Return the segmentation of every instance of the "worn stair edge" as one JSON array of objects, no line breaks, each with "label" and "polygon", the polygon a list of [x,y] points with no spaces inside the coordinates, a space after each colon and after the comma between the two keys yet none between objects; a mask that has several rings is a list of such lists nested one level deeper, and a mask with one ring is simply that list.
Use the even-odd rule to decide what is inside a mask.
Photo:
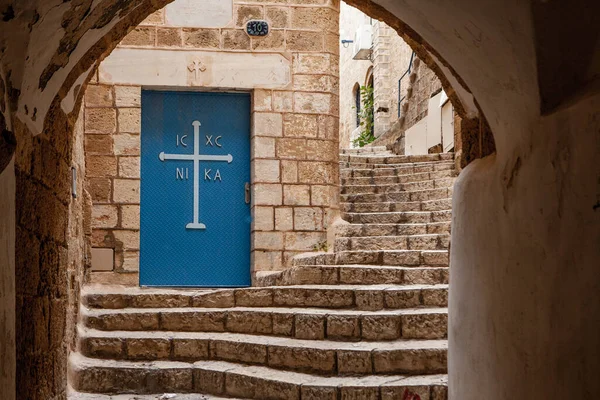
[{"label": "worn stair edge", "polygon": [[241,366],[233,363],[212,361],[189,363],[168,361],[150,362],[113,361],[92,359],[77,353],[71,353],[69,360],[69,377],[73,387],[81,392],[150,394],[158,392],[201,393],[250,399],[291,400],[309,399],[332,400],[341,398],[354,399],[385,400],[400,398],[412,398],[416,395],[432,400],[447,400],[447,376],[442,374],[419,376],[391,375],[360,377],[321,377],[297,372],[279,371],[268,367],[256,366]]},{"label": "worn stair edge", "polygon": [[384,341],[402,339],[444,339],[447,335],[447,308],[434,306],[391,310],[355,310],[289,309],[262,307],[224,310],[218,309],[169,309],[81,310],[83,328],[107,331],[141,331],[190,332],[224,332],[266,335],[312,340],[359,341]]}]

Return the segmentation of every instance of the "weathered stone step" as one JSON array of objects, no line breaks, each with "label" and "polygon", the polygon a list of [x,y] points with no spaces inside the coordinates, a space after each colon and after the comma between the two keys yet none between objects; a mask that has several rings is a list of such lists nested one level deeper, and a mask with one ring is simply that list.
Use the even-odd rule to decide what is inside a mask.
[{"label": "weathered stone step", "polygon": [[427,173],[427,172],[455,170],[455,166],[454,162],[451,161],[447,162],[423,163],[417,165],[405,164],[398,166],[385,165],[377,167],[370,166],[363,168],[351,167],[353,168],[342,168],[340,171],[340,177],[345,178],[350,178],[386,176],[406,175],[420,173]]},{"label": "weathered stone step", "polygon": [[[297,286],[288,286],[244,289],[240,292],[236,291],[235,300],[235,307],[309,307],[329,309],[355,309],[364,310],[397,309],[425,306],[445,307],[447,303],[447,285],[413,285],[409,286],[387,285],[299,285]],[[430,261],[432,266],[444,266],[432,264],[436,261],[441,261],[442,257],[436,257],[436,251],[399,251],[343,252],[339,254],[349,259],[357,252],[356,258],[361,258],[357,253],[363,253],[362,258],[368,260],[369,254],[374,259],[383,259],[387,262],[407,261],[404,263],[390,264],[380,263],[380,265],[401,265],[413,262],[417,259],[424,259]],[[370,303],[374,296],[381,300],[376,306]],[[174,307],[166,303],[157,307]],[[139,308],[150,308],[145,304],[141,304]],[[92,308],[101,305],[98,301]],[[388,253],[384,257],[380,253]],[[447,259],[447,252],[443,255]],[[346,264],[358,264],[349,262]],[[204,307],[200,304],[196,307]],[[412,253],[405,255],[401,253]],[[370,264],[366,262],[361,264]],[[186,305],[181,307],[190,307]]]},{"label": "weathered stone step", "polygon": [[[366,341],[375,341],[403,339],[441,339],[446,337],[447,327],[447,309],[442,307],[414,308],[380,311],[352,310],[330,310],[311,308],[292,309],[265,307],[258,308],[245,308],[229,309],[173,308],[109,310],[95,309],[81,309],[83,323],[86,328],[104,331],[157,331],[180,332],[225,332],[247,334],[269,335],[307,340]],[[394,296],[390,295],[388,301],[394,301]],[[214,339],[220,337],[213,334]]]},{"label": "weathered stone step", "polygon": [[344,265],[340,266],[328,265],[310,265],[308,266],[295,266],[282,271],[257,276],[255,280],[255,286],[279,286],[309,284],[315,285],[358,284],[372,285],[377,284],[396,284],[400,285],[423,284],[431,285],[440,284],[447,284],[449,280],[449,270],[445,267],[407,267],[374,266],[368,265]]},{"label": "weathered stone step", "polygon": [[445,199],[411,202],[383,202],[361,203],[341,203],[341,210],[344,212],[396,212],[419,211],[435,211],[450,210],[452,207],[452,201],[449,197]]},{"label": "weathered stone step", "polygon": [[386,146],[364,146],[366,147],[356,148],[349,148],[343,149],[341,150],[341,154],[359,154],[383,152],[387,152],[391,153],[387,148]]},{"label": "weathered stone step", "polygon": [[434,162],[454,160],[454,153],[441,153],[439,154],[415,155],[405,155],[401,156],[397,155],[387,156],[379,156],[364,154],[366,155],[340,155],[340,162],[349,163],[385,164],[398,164],[413,163]]},{"label": "weathered stone step", "polygon": [[451,221],[444,222],[413,224],[340,224],[335,226],[335,233],[336,237],[359,237],[382,236],[422,235],[427,234],[449,234],[451,227]]},{"label": "weathered stone step", "polygon": [[[147,394],[154,393],[201,393],[261,400],[310,400],[360,399],[369,400],[414,399],[447,400],[447,377],[443,375],[410,376],[398,375],[383,375],[366,377],[325,377],[258,366],[244,366],[233,363],[218,361],[205,361],[193,363],[166,361],[141,362],[101,360],[85,357],[77,353],[72,353],[69,361],[69,377],[74,388],[82,392]],[[387,365],[379,365],[384,370]]]},{"label": "weathered stone step", "polygon": [[417,173],[402,175],[381,176],[369,177],[341,178],[341,185],[342,187],[350,185],[379,185],[392,184],[407,183],[453,177],[455,176],[454,171],[450,170],[446,170],[444,171],[440,171]]},{"label": "weathered stone step", "polygon": [[382,342],[344,342],[311,340],[231,333],[221,333],[217,335],[201,332],[142,332],[120,331],[105,332],[94,330],[80,330],[80,348],[83,355],[89,357],[119,360],[142,361],[181,361],[192,362],[208,360],[267,366],[276,369],[310,373],[328,376],[335,375],[410,374],[408,375],[446,373],[447,359],[447,340],[401,340]]},{"label": "weathered stone step", "polygon": [[388,249],[403,250],[445,250],[449,249],[450,235],[431,234],[433,235],[388,236],[354,237],[336,237],[334,245],[334,252],[364,250],[384,250]]},{"label": "weathered stone step", "polygon": [[123,394],[113,395],[107,395],[95,393],[88,393],[76,392],[71,389],[68,393],[67,400],[165,400],[169,399],[176,400],[242,400],[239,398],[232,398],[228,397],[226,398],[218,396],[203,394],[194,394],[172,393],[167,394],[163,393],[158,394],[140,395]]},{"label": "weathered stone step", "polygon": [[380,250],[364,251],[344,251],[336,254],[336,265],[349,264],[385,265],[396,266],[427,266],[448,267],[448,250]]},{"label": "weathered stone step", "polygon": [[425,211],[403,212],[360,213],[342,213],[341,217],[350,223],[355,224],[390,224],[413,223],[433,223],[451,221],[452,215],[451,210],[447,210],[443,211]]},{"label": "weathered stone step", "polygon": [[346,185],[341,187],[341,194],[364,194],[373,193],[377,194],[388,193],[394,193],[406,191],[414,191],[431,189],[448,188],[453,186],[455,178],[442,178],[437,179],[395,184],[386,184],[374,185],[370,184],[364,185]]},{"label": "weathered stone step", "polygon": [[368,203],[379,202],[408,202],[434,200],[452,198],[453,188],[447,187],[448,188],[443,188],[420,190],[400,192],[374,193],[341,194],[341,201],[345,203],[360,203],[364,202]]}]

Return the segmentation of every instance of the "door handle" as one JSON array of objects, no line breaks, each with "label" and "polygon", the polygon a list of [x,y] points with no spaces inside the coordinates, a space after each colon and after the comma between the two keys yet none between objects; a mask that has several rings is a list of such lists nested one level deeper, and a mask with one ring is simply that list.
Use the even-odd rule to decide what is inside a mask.
[{"label": "door handle", "polygon": [[245,184],[245,202],[246,204],[250,204],[251,196],[250,188],[250,184],[251,183],[247,182]]}]

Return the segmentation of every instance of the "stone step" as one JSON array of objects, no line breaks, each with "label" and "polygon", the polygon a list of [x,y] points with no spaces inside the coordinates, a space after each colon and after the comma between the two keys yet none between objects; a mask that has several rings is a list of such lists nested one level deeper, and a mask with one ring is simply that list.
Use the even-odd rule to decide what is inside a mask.
[{"label": "stone step", "polygon": [[370,166],[363,168],[356,167],[346,168],[341,168],[340,173],[340,177],[345,178],[373,177],[382,176],[389,176],[406,175],[420,173],[427,173],[427,172],[455,170],[455,163],[451,161],[449,162],[421,163],[416,165],[408,164],[397,166],[384,165],[377,167]]},{"label": "stone step", "polygon": [[383,164],[395,164],[418,163],[430,162],[449,161],[454,160],[454,153],[441,153],[439,154],[415,155],[402,155],[382,156],[378,156],[366,154],[362,155],[340,155],[340,162],[351,163]]},{"label": "stone step", "polygon": [[233,398],[227,397],[227,398],[218,396],[203,394],[165,393],[142,395],[125,394],[109,395],[94,393],[87,393],[77,392],[71,389],[68,393],[67,400],[241,400],[241,398]]},{"label": "stone step", "polygon": [[446,222],[407,224],[340,224],[335,226],[335,233],[336,237],[359,237],[382,236],[422,235],[429,234],[449,234],[451,227],[451,221],[444,221]]},{"label": "stone step", "polygon": [[401,175],[387,175],[371,177],[363,177],[341,178],[341,187],[352,185],[383,185],[390,184],[407,183],[446,178],[455,176],[454,170],[445,170],[443,171],[426,172]]},{"label": "stone step", "polygon": [[364,146],[366,147],[356,148],[349,148],[343,149],[341,150],[341,154],[361,154],[368,153],[387,152],[391,153],[387,148],[386,146]]},{"label": "stone step", "polygon": [[430,189],[449,188],[453,186],[455,178],[441,178],[437,179],[420,181],[404,183],[372,185],[373,184],[361,185],[346,185],[341,187],[341,194],[362,194],[373,193],[377,194],[388,193],[406,192],[424,190]]},{"label": "stone step", "polygon": [[355,212],[359,213],[368,212],[395,212],[418,211],[433,211],[450,210],[452,207],[452,199],[446,198],[447,199],[432,200],[413,202],[383,202],[361,203],[341,203],[341,212]]},{"label": "stone step", "polygon": [[[206,361],[191,363],[167,361],[138,362],[92,359],[77,353],[72,353],[69,362],[69,377],[74,388],[82,392],[107,393],[124,393],[147,394],[160,392],[179,393],[200,393],[260,400],[309,400],[362,399],[369,400],[412,399],[447,400],[447,377],[443,375],[406,376],[402,375],[377,375],[365,377],[325,377],[258,366],[247,366],[221,361]],[[376,365],[379,370],[383,371],[390,366],[384,363]],[[390,365],[396,365],[403,360],[387,360]]]},{"label": "stone step", "polygon": [[[308,307],[330,309],[356,309],[363,310],[398,309],[422,306],[446,307],[446,290],[448,285],[412,285],[408,286],[388,285],[298,285],[291,286],[239,289],[235,290],[235,305],[230,307],[287,307],[291,308]],[[367,259],[370,254],[373,259],[382,258],[388,262],[406,261],[411,262],[419,258],[431,261],[439,261],[443,257],[435,256],[436,251],[401,251],[385,251],[386,256],[381,256],[380,252],[363,252],[362,258]],[[208,307],[201,298],[193,298],[193,305],[176,305],[172,302],[165,301],[161,304],[156,304],[156,299],[149,302],[135,301],[135,308],[167,308],[190,307]],[[94,303],[87,300],[88,308],[120,309],[132,306],[116,307],[115,294],[109,299],[96,298]],[[348,259],[361,257],[355,252],[341,252],[339,255]],[[374,309],[370,302],[374,296],[381,300]],[[418,296],[407,302],[402,299]],[[417,253],[402,256],[398,253]],[[443,252],[445,257],[447,260],[447,252]],[[380,265],[395,265],[382,263]],[[345,264],[358,264],[348,262]],[[432,266],[445,266],[432,264]],[[440,293],[442,297],[436,298]]]},{"label": "stone step", "polygon": [[452,197],[453,189],[451,186],[446,188],[442,188],[421,190],[399,192],[375,193],[341,194],[341,202],[346,203],[362,203],[385,202],[409,202],[435,200],[440,200]]},{"label": "stone step", "polygon": [[445,267],[401,267],[358,265],[345,265],[341,266],[327,265],[312,265],[307,266],[295,266],[282,271],[256,276],[255,286],[280,286],[310,284],[315,285],[358,284],[376,285],[381,284],[396,284],[401,285],[424,284],[428,285],[447,284],[449,280],[449,270]]},{"label": "stone step", "polygon": [[425,211],[403,212],[360,213],[342,213],[340,217],[350,223],[355,224],[382,224],[421,223],[434,223],[451,221],[452,215],[451,210],[447,210],[443,211]]},{"label": "stone step", "polygon": [[382,342],[354,342],[324,341],[231,333],[179,332],[144,332],[116,331],[108,332],[80,329],[79,342],[82,355],[89,357],[118,360],[141,361],[179,361],[192,362],[209,360],[270,367],[279,370],[286,370],[331,376],[386,374],[432,374],[447,373],[447,341],[442,339],[422,340],[401,340]]},{"label": "stone step", "polygon": [[292,266],[331,265],[369,265],[392,266],[419,267],[449,267],[448,250],[386,250],[370,251],[365,250],[361,251],[346,251],[335,253],[304,253],[293,258],[292,261]]},{"label": "stone step", "polygon": [[450,241],[450,235],[433,234],[429,235],[392,236],[351,237],[336,237],[334,244],[334,252],[365,250],[384,250],[388,249],[403,250],[448,250]]},{"label": "stone step", "polygon": [[[188,308],[125,309],[119,310],[82,308],[81,312],[83,327],[104,331],[155,331],[178,332],[213,332],[213,337],[218,338],[222,332],[261,335],[268,335],[308,340],[365,341],[375,341],[403,339],[441,339],[446,337],[447,327],[447,308],[434,306],[422,308],[409,308],[383,311],[353,310],[331,310],[312,308],[291,309],[271,307],[243,307],[228,309]],[[392,294],[381,301],[394,301],[396,294]],[[416,305],[418,299],[410,299]]]}]

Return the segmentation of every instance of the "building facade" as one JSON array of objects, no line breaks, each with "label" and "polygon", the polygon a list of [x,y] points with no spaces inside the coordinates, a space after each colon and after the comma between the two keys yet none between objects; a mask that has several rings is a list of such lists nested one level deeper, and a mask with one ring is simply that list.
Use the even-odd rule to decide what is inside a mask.
[{"label": "building facade", "polygon": [[[339,4],[334,1],[319,2],[296,0],[284,4],[252,1],[212,2],[208,12],[194,7],[193,1],[177,0],[149,17],[127,35],[116,48],[98,67],[85,94],[83,118],[87,171],[86,175],[92,199],[92,281],[113,282],[136,284],[140,267],[140,215],[144,215],[144,205],[140,199],[140,178],[154,179],[144,171],[142,140],[144,134],[142,92],[171,90],[193,92],[244,93],[252,97],[249,113],[250,126],[246,139],[250,149],[249,196],[252,223],[249,231],[252,272],[283,269],[294,255],[325,246],[327,228],[338,213],[338,22]],[[180,184],[192,188],[192,171],[188,168],[184,178],[183,167],[170,169],[171,180],[184,180]],[[266,36],[250,36],[248,21],[266,21],[269,32]],[[207,182],[225,178],[200,168],[200,198]],[[205,149],[202,131],[200,148]],[[184,200],[191,205],[191,197]]]}]

